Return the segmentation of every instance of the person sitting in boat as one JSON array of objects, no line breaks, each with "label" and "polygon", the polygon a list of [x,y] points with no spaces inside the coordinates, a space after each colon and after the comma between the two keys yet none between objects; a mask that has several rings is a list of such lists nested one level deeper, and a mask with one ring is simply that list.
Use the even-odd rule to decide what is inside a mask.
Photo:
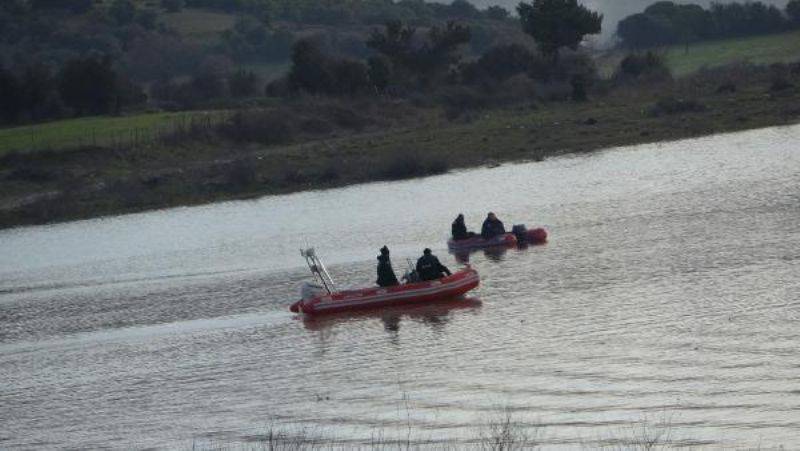
[{"label": "person sitting in boat", "polygon": [[490,239],[495,237],[506,233],[503,222],[498,219],[494,213],[490,212],[487,217],[482,226],[481,236],[485,239]]},{"label": "person sitting in boat", "polygon": [[399,282],[392,267],[390,259],[390,250],[385,246],[380,249],[380,255],[376,258],[378,259],[377,274],[377,285],[381,287],[387,287],[399,285]]},{"label": "person sitting in boat", "polygon": [[453,223],[451,228],[453,241],[456,241],[468,239],[477,235],[473,232],[467,231],[463,214],[459,214]]},{"label": "person sitting in boat", "polygon": [[444,274],[451,275],[451,271],[445,266],[441,264],[437,257],[433,255],[431,249],[425,248],[422,257],[418,259],[416,266],[416,270],[421,280],[426,281],[435,280],[444,277]]}]

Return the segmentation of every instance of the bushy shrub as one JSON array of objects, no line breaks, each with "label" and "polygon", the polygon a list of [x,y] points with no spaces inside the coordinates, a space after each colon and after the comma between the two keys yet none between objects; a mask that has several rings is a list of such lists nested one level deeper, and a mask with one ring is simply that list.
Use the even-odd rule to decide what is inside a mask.
[{"label": "bushy shrub", "polygon": [[258,76],[253,72],[248,70],[240,69],[231,74],[228,79],[228,85],[231,96],[236,97],[248,97],[256,95],[258,92]]},{"label": "bushy shrub", "polygon": [[463,81],[472,84],[485,83],[489,80],[494,81],[503,81],[517,74],[529,72],[536,63],[536,59],[540,57],[532,52],[527,48],[518,44],[512,44],[492,47],[475,62],[462,65],[461,72]]},{"label": "bushy shrub", "polygon": [[461,112],[484,108],[488,106],[489,102],[486,95],[481,94],[478,90],[467,86],[453,86],[451,87],[446,87],[441,90],[439,95],[440,101],[448,110],[453,110]]},{"label": "bushy shrub", "polygon": [[613,76],[614,81],[618,83],[635,82],[643,82],[643,83],[667,81],[672,79],[671,73],[664,60],[663,56],[651,51],[642,54],[634,53],[629,54],[621,60]]},{"label": "bushy shrub", "polygon": [[223,137],[239,142],[253,142],[267,145],[282,144],[291,141],[294,136],[294,131],[292,127],[293,118],[288,116],[286,112],[277,110],[269,111],[255,110],[251,111],[240,111],[232,115],[228,120],[217,126],[217,130]]},{"label": "bushy shrub", "polygon": [[288,78],[288,84],[293,91],[304,91],[312,94],[351,95],[368,88],[370,83],[369,71],[366,65],[359,61],[332,58],[322,52],[318,44],[311,40],[301,40],[296,43],[292,51],[292,65]]},{"label": "bushy shrub", "polygon": [[786,7],[786,11],[787,15],[790,19],[793,26],[800,27],[800,0],[791,0]]}]

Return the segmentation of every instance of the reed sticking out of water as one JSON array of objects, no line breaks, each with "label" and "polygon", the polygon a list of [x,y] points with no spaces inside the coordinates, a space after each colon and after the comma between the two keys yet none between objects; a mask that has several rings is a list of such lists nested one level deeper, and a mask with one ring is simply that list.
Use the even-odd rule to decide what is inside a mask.
[{"label": "reed sticking out of water", "polygon": [[[375,428],[368,441],[360,442],[338,439],[316,430],[299,427],[288,427],[281,429],[273,425],[268,426],[265,433],[247,438],[247,444],[228,445],[211,443],[204,444],[192,443],[192,451],[253,450],[286,451],[317,451],[354,449],[375,451],[392,450],[438,450],[445,451],[466,449],[485,451],[515,451],[540,449],[545,441],[543,424],[520,422],[508,408],[499,409],[486,423],[478,426],[473,437],[454,442],[441,442],[414,435],[409,400],[405,397],[401,409],[406,409],[396,427],[395,438],[387,438],[383,428]],[[584,443],[580,448],[619,451],[652,451],[678,448],[685,450],[714,444],[689,440],[677,440],[673,438],[672,413],[664,412],[659,418],[653,419],[646,417],[617,429],[612,435]]]}]

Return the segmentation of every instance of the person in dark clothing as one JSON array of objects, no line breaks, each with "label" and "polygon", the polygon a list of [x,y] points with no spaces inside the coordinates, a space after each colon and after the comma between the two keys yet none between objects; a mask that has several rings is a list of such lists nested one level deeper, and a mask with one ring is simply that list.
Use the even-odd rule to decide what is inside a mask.
[{"label": "person in dark clothing", "polygon": [[495,214],[490,212],[487,217],[482,226],[481,236],[485,239],[489,239],[506,233],[503,223],[497,218]]},{"label": "person in dark clothing", "polygon": [[399,282],[392,267],[390,259],[390,253],[388,247],[385,246],[380,250],[381,254],[376,258],[378,259],[377,274],[377,285],[381,287],[387,287],[399,285]]},{"label": "person in dark clothing", "polygon": [[435,280],[444,277],[444,274],[451,275],[452,273],[448,268],[441,264],[437,257],[433,255],[430,249],[426,248],[424,251],[424,255],[417,261],[416,270],[421,280],[426,281]]},{"label": "person in dark clothing", "polygon": [[463,214],[459,214],[455,221],[453,222],[451,227],[452,235],[453,240],[456,241],[468,239],[477,235],[473,232],[468,232],[465,223]]}]

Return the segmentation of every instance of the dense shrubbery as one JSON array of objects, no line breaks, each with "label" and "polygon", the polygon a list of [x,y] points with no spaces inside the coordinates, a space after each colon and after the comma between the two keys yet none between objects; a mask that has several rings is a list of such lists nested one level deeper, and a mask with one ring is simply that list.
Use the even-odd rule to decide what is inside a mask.
[{"label": "dense shrubbery", "polygon": [[[439,4],[418,0],[331,0],[322,3],[310,0],[112,0],[87,4],[54,0],[9,0],[0,6],[0,61],[14,61],[13,67],[0,71],[0,97],[4,122],[36,121],[60,116],[115,113],[147,99],[136,83],[148,86],[153,106],[167,110],[264,105],[256,98],[266,91],[254,71],[232,68],[261,62],[282,61],[290,55],[292,64],[289,75],[266,86],[267,95],[289,95],[303,93],[334,96],[375,95],[410,98],[412,94],[456,104],[470,96],[463,93],[481,86],[504,102],[508,99],[499,93],[505,81],[524,75],[532,82],[542,85],[545,98],[563,98],[563,86],[572,87],[572,98],[583,99],[596,74],[588,58],[569,51],[560,59],[518,44],[494,45],[497,29],[512,29],[497,23],[508,19],[509,12],[497,6],[481,11],[465,0]],[[202,7],[242,13],[232,27],[219,35],[219,40],[200,43],[184,39],[156,22],[156,10],[177,11],[184,7]],[[564,47],[575,47],[583,36],[592,31],[598,17],[572,0],[533,0],[529,6],[557,24],[549,29],[577,26],[573,31],[547,35],[549,53]],[[321,31],[292,44],[293,34],[276,24],[278,19],[318,23],[368,23],[379,18],[386,23],[364,36],[365,28]],[[59,26],[59,17],[72,10],[85,15],[65,26]],[[495,103],[480,92],[474,105]],[[515,26],[517,34],[502,42],[513,42],[525,34]],[[482,56],[473,61],[461,64],[468,59],[480,48]],[[569,15],[556,11],[566,4]]]},{"label": "dense shrubbery", "polygon": [[[633,48],[643,48],[663,45],[684,44],[702,40],[745,36],[780,32],[785,30],[791,26],[790,20],[774,5],[766,5],[760,1],[740,3],[713,3],[708,10],[694,4],[677,4],[671,1],[659,1],[646,8],[643,12],[626,17],[617,25],[617,34],[624,45]],[[799,0],[795,0],[787,6],[787,16],[794,17],[800,14]]]},{"label": "dense shrubbery", "polygon": [[366,65],[359,61],[333,58],[323,53],[317,43],[311,40],[301,40],[296,43],[292,52],[292,67],[288,76],[288,87],[294,91],[303,91],[313,94],[324,94],[335,95],[352,94],[367,88],[369,84],[368,69]]},{"label": "dense shrubbery", "polygon": [[787,15],[790,20],[792,25],[796,27],[800,27],[800,0],[791,0],[787,5],[786,9]]},{"label": "dense shrubbery", "polygon": [[623,58],[615,72],[613,77],[615,82],[619,83],[632,82],[659,82],[671,80],[672,78],[670,71],[661,55],[651,51],[641,54],[630,54]]},{"label": "dense shrubbery", "polygon": [[140,88],[113,69],[111,61],[108,57],[100,59],[91,57],[70,60],[55,74],[48,65],[33,64],[18,73],[0,68],[0,106],[3,122],[10,123],[45,120],[68,115],[105,114],[117,112],[123,107],[143,103],[147,99]]},{"label": "dense shrubbery", "polygon": [[466,0],[455,0],[448,4],[410,0],[402,0],[395,2],[380,0],[331,0],[323,2],[315,0],[186,0],[186,6],[215,9],[228,12],[246,12],[271,20],[282,20],[313,24],[361,24],[374,25],[396,20],[400,20],[422,25],[455,18],[462,19],[476,19],[483,18],[495,20],[505,19],[509,13],[501,7],[492,7],[484,11],[479,10]]},{"label": "dense shrubbery", "polygon": [[545,61],[527,47],[517,44],[492,47],[477,60],[461,66],[462,81],[471,84],[482,83],[488,79],[496,81],[502,81],[521,73],[537,72],[546,66]]}]

